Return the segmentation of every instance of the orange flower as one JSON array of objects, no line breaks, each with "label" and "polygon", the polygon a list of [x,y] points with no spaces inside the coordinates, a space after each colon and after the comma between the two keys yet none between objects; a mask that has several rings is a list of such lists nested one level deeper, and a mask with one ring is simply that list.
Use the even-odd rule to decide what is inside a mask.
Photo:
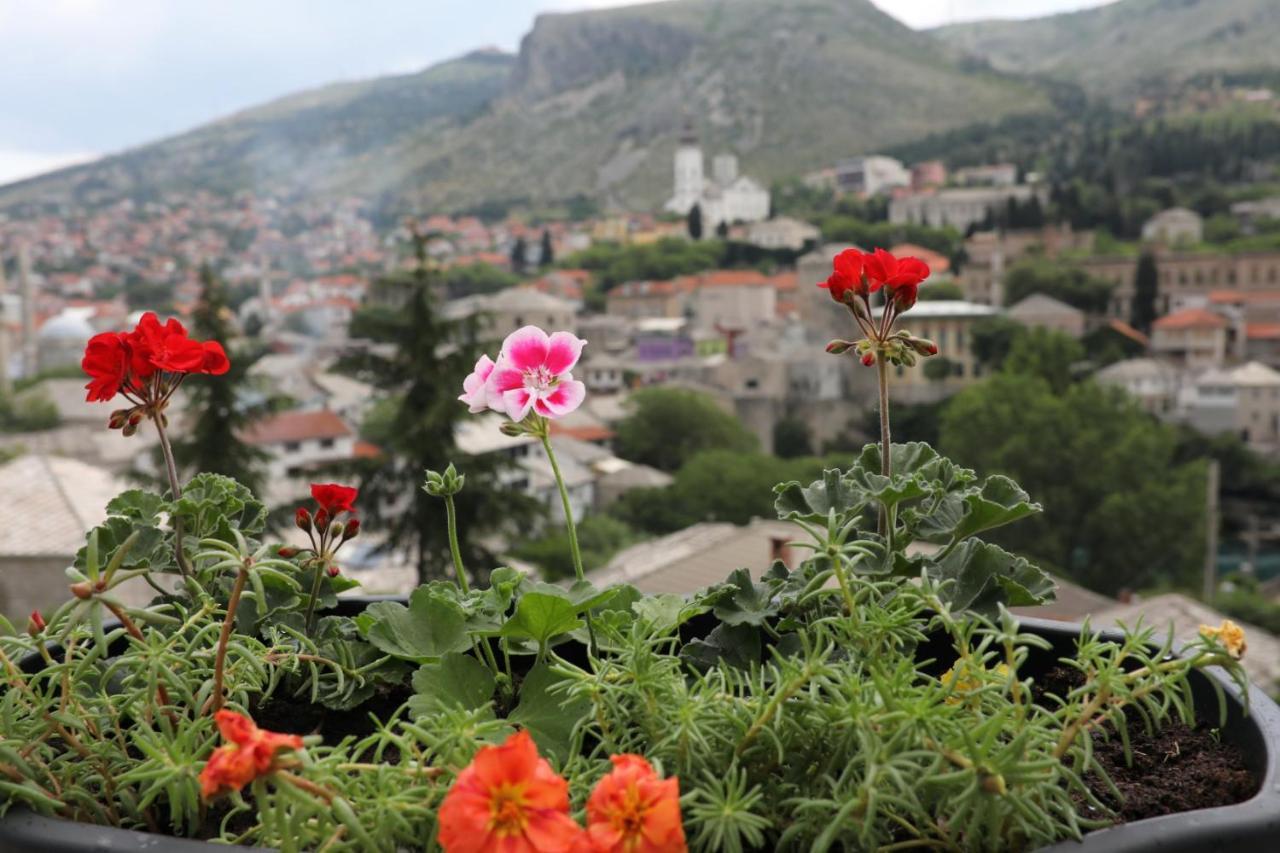
[{"label": "orange flower", "polygon": [[679,804],[679,787],[677,778],[660,779],[647,760],[637,755],[625,754],[610,757],[615,768],[597,784],[587,803],[588,835],[594,850],[603,853],[678,853],[687,850]]},{"label": "orange flower", "polygon": [[1244,630],[1240,626],[1228,619],[1224,619],[1220,626],[1216,628],[1208,625],[1201,625],[1199,629],[1201,636],[1214,640],[1226,648],[1230,656],[1238,660],[1242,658],[1247,648],[1247,644]]},{"label": "orange flower", "polygon": [[583,830],[570,818],[567,783],[553,771],[547,761],[538,756],[536,745],[525,730],[511,735],[501,746],[487,746],[478,751],[470,765],[463,769],[445,797],[439,812],[439,842],[446,853],[481,853],[486,850],[506,853],[569,853],[579,841]]},{"label": "orange flower", "polygon": [[300,749],[303,745],[302,738],[296,735],[281,734],[259,729],[250,718],[230,710],[219,710],[215,716],[215,721],[226,743],[212,753],[200,775],[202,796],[207,800],[231,791],[238,791],[251,781],[276,769],[276,753],[282,749]]}]

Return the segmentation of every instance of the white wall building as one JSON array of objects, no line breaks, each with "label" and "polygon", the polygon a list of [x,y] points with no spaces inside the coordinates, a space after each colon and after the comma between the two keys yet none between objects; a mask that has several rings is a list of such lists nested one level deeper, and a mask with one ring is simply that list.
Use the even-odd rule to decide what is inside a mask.
[{"label": "white wall building", "polygon": [[891,199],[889,207],[889,220],[896,224],[920,224],[936,227],[951,226],[964,233],[971,225],[982,223],[989,213],[997,215],[1003,211],[1011,200],[1024,205],[1035,196],[1043,206],[1047,201],[1045,190],[1029,185],[1010,186],[970,187],[941,190],[935,193],[923,193]]},{"label": "white wall building", "polygon": [[664,208],[668,212],[686,216],[695,205],[700,207],[704,229],[711,230],[721,223],[758,222],[769,218],[770,192],[752,178],[739,174],[737,156],[727,153],[715,155],[712,165],[712,176],[708,179],[704,172],[704,156],[701,148],[693,135],[685,135],[674,156],[674,191]]},{"label": "white wall building", "polygon": [[911,186],[911,173],[900,160],[881,155],[868,155],[839,162],[836,167],[836,182],[840,190],[869,196],[876,195],[897,187]]},{"label": "white wall building", "polygon": [[1185,208],[1172,208],[1159,212],[1144,224],[1142,230],[1142,240],[1149,242],[1156,242],[1168,245],[1187,244],[1196,244],[1201,242],[1203,237],[1203,219],[1198,213]]}]

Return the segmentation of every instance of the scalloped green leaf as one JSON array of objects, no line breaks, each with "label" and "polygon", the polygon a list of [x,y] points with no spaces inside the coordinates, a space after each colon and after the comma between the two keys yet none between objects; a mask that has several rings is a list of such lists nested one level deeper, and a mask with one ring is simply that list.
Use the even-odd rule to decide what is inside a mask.
[{"label": "scalloped green leaf", "polygon": [[854,484],[848,481],[843,473],[836,469],[828,469],[823,472],[823,478],[806,487],[796,481],[775,485],[775,509],[779,519],[825,522],[833,509],[838,517],[845,517],[858,512],[866,505],[866,498]]},{"label": "scalloped green leaf", "polygon": [[395,602],[377,602],[369,606],[357,621],[361,632],[370,643],[385,653],[403,659],[423,663],[439,658],[448,653],[465,651],[471,647],[472,641],[465,628],[465,615],[459,604],[420,586],[412,593],[408,607]]},{"label": "scalloped green leaf", "polygon": [[540,648],[546,648],[552,638],[562,634],[567,634],[585,624],[577,617],[582,608],[569,599],[566,592],[560,589],[558,594],[542,591],[527,592],[519,600],[515,612],[501,628],[500,635],[512,639],[525,639],[533,641]]},{"label": "scalloped green leaf", "polygon": [[1028,494],[1009,478],[995,474],[985,481],[980,492],[963,497],[966,512],[954,530],[954,536],[958,539],[963,539],[980,532],[1002,526],[1042,511],[1042,507],[1037,503],[1031,502]]},{"label": "scalloped green leaf", "polygon": [[121,516],[146,524],[159,526],[161,515],[170,511],[170,503],[160,495],[140,489],[130,489],[119,494],[108,503],[106,508],[108,516]]},{"label": "scalloped green leaf", "polygon": [[424,715],[445,707],[459,706],[467,710],[481,709],[492,700],[495,687],[495,679],[489,669],[473,656],[454,652],[445,655],[438,661],[425,664],[414,673],[412,683],[415,694],[409,701],[410,712],[416,716]]},{"label": "scalloped green leaf", "polygon": [[571,750],[573,730],[578,720],[586,716],[590,710],[590,701],[584,698],[571,698],[564,692],[553,689],[566,680],[540,663],[530,671],[520,686],[518,704],[508,717],[509,721],[527,729],[541,752],[551,755],[560,764],[569,759]]},{"label": "scalloped green leaf", "polygon": [[1007,606],[1032,606],[1052,600],[1055,586],[1051,578],[1024,558],[1014,555],[995,545],[968,538],[929,568],[930,575],[938,580],[949,581],[944,590],[944,597],[954,609],[971,611],[986,615],[994,615],[1001,604]]}]

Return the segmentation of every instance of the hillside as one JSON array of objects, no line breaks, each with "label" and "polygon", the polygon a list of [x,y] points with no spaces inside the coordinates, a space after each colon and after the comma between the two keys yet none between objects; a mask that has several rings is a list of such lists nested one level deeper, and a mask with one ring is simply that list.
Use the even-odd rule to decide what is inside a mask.
[{"label": "hillside", "polygon": [[980,120],[1044,109],[1048,101],[1039,89],[966,60],[876,9],[868,0],[681,0],[675,2],[539,17],[515,58],[477,53],[415,75],[340,86],[294,96],[107,160],[0,190],[0,204],[62,196],[101,198],[194,186],[393,196],[412,207],[460,208],[486,201],[545,201],[585,195],[643,210],[658,205],[669,188],[671,155],[681,126],[691,120],[709,149],[732,148],[741,155],[746,172],[768,179],[809,171],[842,157]]},{"label": "hillside", "polygon": [[1112,4],[1082,11],[1023,21],[987,21],[949,26],[930,31],[949,45],[990,62],[996,68],[1007,72],[1045,74],[1079,83],[1092,93],[1125,99],[1148,89],[1211,73],[1240,74],[1277,70],[1280,65],[1280,3],[1275,0],[1121,0]]}]

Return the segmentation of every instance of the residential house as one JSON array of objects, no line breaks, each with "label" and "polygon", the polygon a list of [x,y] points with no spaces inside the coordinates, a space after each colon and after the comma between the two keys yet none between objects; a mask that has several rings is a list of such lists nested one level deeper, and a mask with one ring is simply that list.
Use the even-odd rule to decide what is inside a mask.
[{"label": "residential house", "polygon": [[1116,362],[1103,368],[1095,373],[1093,378],[1100,384],[1122,388],[1139,403],[1143,409],[1156,416],[1169,416],[1173,414],[1183,382],[1183,372],[1166,361],[1153,358],[1134,358]]},{"label": "residential house", "polygon": [[451,319],[476,318],[479,326],[478,334],[481,341],[501,341],[509,334],[526,325],[535,325],[549,331],[576,331],[577,304],[530,287],[519,286],[505,289],[496,293],[473,296],[449,301],[444,308],[445,315]]},{"label": "residential house", "polygon": [[[1280,251],[1240,252],[1236,253],[1176,251],[1157,248],[1155,252],[1158,287],[1156,299],[1157,314],[1167,314],[1180,308],[1204,304],[1213,292],[1227,289],[1235,291],[1254,292],[1280,289]],[[1077,265],[1090,274],[1112,282],[1114,286],[1110,308],[1111,316],[1126,320],[1132,315],[1136,269],[1139,257],[1131,255],[1085,257]]]},{"label": "residential house", "polygon": [[1187,308],[1159,318],[1152,324],[1151,349],[1155,355],[1165,357],[1186,368],[1197,370],[1221,366],[1227,359],[1230,324],[1228,320],[1216,313],[1203,308]]},{"label": "residential house", "polygon": [[245,442],[261,449],[269,455],[267,470],[268,504],[279,504],[306,493],[307,486],[315,472],[328,464],[351,460],[357,456],[356,435],[349,425],[333,411],[321,410],[293,410],[279,413],[255,421],[246,428],[242,436]]},{"label": "residential house", "polygon": [[962,232],[1005,210],[1011,201],[1020,204],[1027,204],[1034,198],[1042,204],[1047,203],[1047,192],[1041,188],[1029,185],[966,187],[940,190],[936,192],[905,195],[893,198],[889,205],[889,220],[896,224],[920,224],[936,227],[950,226]]},{"label": "residential house", "polygon": [[1264,448],[1274,448],[1280,441],[1280,372],[1258,362],[1250,362],[1231,369],[1216,368],[1206,371],[1197,378],[1192,386],[1184,391],[1180,405],[1182,418],[1199,431],[1209,434],[1229,432],[1237,435],[1245,442]]},{"label": "residential house", "polygon": [[[981,376],[981,368],[971,349],[971,331],[975,322],[997,315],[997,310],[989,306],[958,300],[919,301],[903,318],[899,325],[920,337],[933,341],[939,348],[939,355],[920,359],[914,367],[899,366],[890,368],[894,373],[895,394],[908,401],[921,402],[941,399],[976,381]],[[942,358],[950,368],[946,376],[930,378],[925,365]]]},{"label": "residential house", "polygon": [[911,186],[912,174],[899,160],[881,155],[869,155],[841,161],[835,166],[836,184],[841,191],[866,196],[870,196],[885,193],[895,188]]},{"label": "residential house", "polygon": [[961,168],[954,173],[954,181],[958,186],[973,187],[1009,187],[1017,184],[1018,176],[1018,169],[1015,164],[1007,163],[1000,163]]},{"label": "residential house", "polygon": [[1192,245],[1202,242],[1204,226],[1202,216],[1191,210],[1179,207],[1163,210],[1145,222],[1141,232],[1143,241],[1163,244],[1168,246],[1183,245]]},{"label": "residential house", "polygon": [[1078,340],[1085,334],[1086,319],[1083,311],[1047,295],[1036,293],[1028,296],[1007,310],[1005,315],[1027,327],[1048,329],[1066,334]]},{"label": "residential house", "polygon": [[1236,218],[1244,232],[1250,234],[1256,233],[1259,225],[1264,223],[1280,221],[1280,196],[1272,196],[1261,199],[1233,203],[1230,208],[1231,214]]},{"label": "residential house", "polygon": [[799,251],[811,244],[817,243],[821,236],[820,230],[809,223],[789,217],[776,217],[767,221],[754,223],[747,226],[745,241],[762,249]]}]

